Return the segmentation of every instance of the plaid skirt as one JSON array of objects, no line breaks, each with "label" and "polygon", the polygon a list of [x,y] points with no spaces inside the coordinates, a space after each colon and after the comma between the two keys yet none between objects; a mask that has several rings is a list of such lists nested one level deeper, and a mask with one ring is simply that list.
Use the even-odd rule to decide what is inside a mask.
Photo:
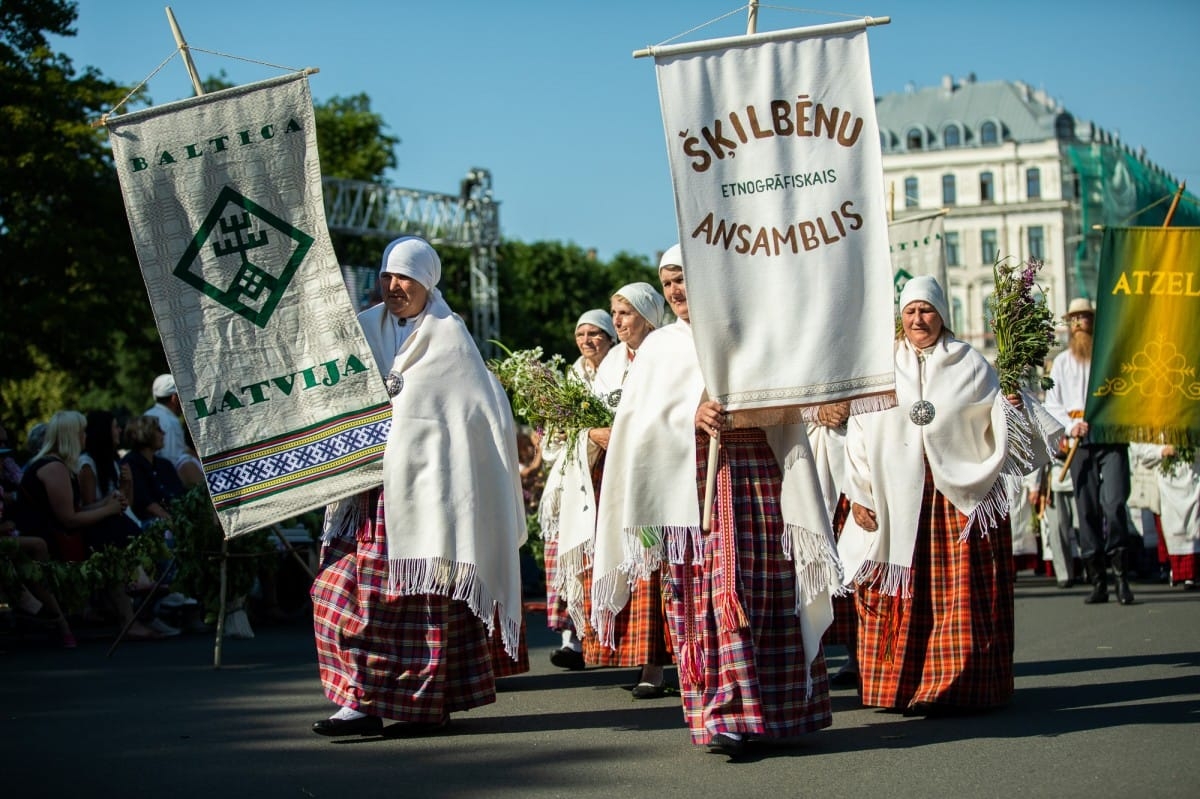
[{"label": "plaid skirt", "polygon": [[365,518],[353,537],[336,538],[323,547],[321,566],[310,591],[314,610],[314,626],[320,677],[326,695],[334,704],[395,721],[437,723],[449,714],[495,702],[495,682],[487,628],[465,603],[437,595],[404,596],[390,593],[382,491],[372,493],[375,519]]},{"label": "plaid skirt", "polygon": [[[585,663],[592,666],[615,667],[635,667],[643,665],[669,665],[672,661],[672,652],[663,605],[660,575],[656,571],[648,580],[635,582],[628,604],[615,617],[613,622],[615,650],[601,644],[589,620],[581,636]],[[580,576],[583,582],[585,619],[590,620],[592,615],[592,569],[590,563]],[[605,453],[601,453],[591,471],[597,505],[599,500]]]},{"label": "plaid skirt", "polygon": [[[720,629],[714,607],[715,592],[723,583],[725,565],[720,559],[720,535],[716,532],[705,537],[702,552],[689,552],[686,564],[671,564],[665,587],[665,601],[673,640],[682,647],[689,615],[700,645],[700,681],[693,683],[680,673],[684,715],[693,744],[706,745],[714,734],[730,732],[769,738],[787,738],[830,726],[832,719],[825,661],[819,651],[812,666],[812,694],[806,697],[805,662],[799,620],[795,613],[796,593],[794,565],[784,557],[782,541],[785,531],[779,504],[781,475],[774,455],[761,430],[739,430],[723,434],[721,444],[722,468],[729,467],[734,519],[716,518],[717,525],[736,525],[736,581],[738,596],[750,626],[734,630]],[[697,445],[697,489],[702,499],[706,480],[708,443],[706,435]]]},{"label": "plaid skirt", "polygon": [[919,702],[972,710],[1004,706],[1013,694],[1014,580],[1010,527],[1007,518],[985,538],[974,530],[967,542],[957,540],[967,519],[935,488],[927,465],[924,492],[911,573],[911,598],[883,594],[869,585],[856,588],[859,623],[858,655],[863,705],[902,709]]},{"label": "plaid skirt", "polygon": [[544,548],[543,553],[546,590],[546,613],[547,625],[550,630],[558,632],[573,628],[573,624],[566,607],[566,602],[560,599],[555,584],[558,568],[558,538],[544,541]]},{"label": "plaid skirt", "polygon": [[493,674],[495,678],[510,676],[526,673],[530,671],[530,665],[525,614],[522,608],[518,650],[516,660],[509,656],[504,647],[500,617],[498,611],[494,623],[494,629],[489,641],[489,646],[491,653]]},{"label": "plaid skirt", "polygon": [[[857,628],[858,620],[854,596],[850,595],[832,597],[834,619],[822,638],[823,645],[841,645],[851,649],[857,647]],[[841,495],[831,523],[836,537],[840,537],[846,519],[850,511],[850,502],[846,495]]]}]

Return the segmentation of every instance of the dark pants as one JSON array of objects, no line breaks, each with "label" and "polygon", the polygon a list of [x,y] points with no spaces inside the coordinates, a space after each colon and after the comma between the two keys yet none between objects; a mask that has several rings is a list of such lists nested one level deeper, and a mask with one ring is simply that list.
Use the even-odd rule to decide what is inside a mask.
[{"label": "dark pants", "polygon": [[1130,479],[1128,446],[1124,444],[1079,444],[1070,467],[1078,516],[1078,531],[1081,556],[1085,561],[1102,554],[1114,555],[1130,544],[1133,534],[1128,515],[1126,502],[1130,492]]}]

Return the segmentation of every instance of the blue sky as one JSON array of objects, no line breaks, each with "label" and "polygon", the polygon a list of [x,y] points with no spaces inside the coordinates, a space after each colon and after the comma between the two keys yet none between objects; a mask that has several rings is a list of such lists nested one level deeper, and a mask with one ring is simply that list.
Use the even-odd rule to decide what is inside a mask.
[{"label": "blue sky", "polygon": [[[740,35],[746,31],[746,10],[731,0],[556,0],[291,0],[175,0],[170,4],[190,47],[288,67],[319,67],[310,80],[315,101],[365,92],[400,144],[394,185],[455,194],[466,171],[477,166],[491,170],[503,236],[529,242],[554,239],[596,249],[604,260],[621,251],[652,257],[677,239],[653,59],[634,59],[631,52],[652,44]],[[1108,129],[1195,190],[1200,189],[1200,93],[1190,75],[1200,20],[1200,4],[1190,0],[1145,0],[1135,5],[1107,0],[1009,0],[1002,2],[895,0],[875,5],[858,2],[820,12],[762,3],[757,20],[760,31],[827,23],[850,17],[889,16],[892,23],[869,30],[875,94],[903,91],[906,84],[936,85],[946,73],[960,78],[974,71],[979,81],[1019,79],[1056,97],[1072,113]],[[134,86],[148,76],[175,49],[162,0],[78,0],[77,36],[55,41],[80,70],[91,65],[109,79]],[[223,70],[234,84],[281,74],[279,70],[198,51],[193,53],[201,78]],[[192,95],[183,62],[176,56],[147,85],[155,105]]]}]

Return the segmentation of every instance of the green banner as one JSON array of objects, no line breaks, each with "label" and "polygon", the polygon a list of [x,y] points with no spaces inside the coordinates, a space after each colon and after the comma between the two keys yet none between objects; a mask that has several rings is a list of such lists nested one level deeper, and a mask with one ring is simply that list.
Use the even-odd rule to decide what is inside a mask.
[{"label": "green banner", "polygon": [[1200,228],[1109,228],[1105,230],[1100,261],[1094,345],[1085,418],[1089,421],[1089,437],[1096,442],[1161,442],[1182,446],[1200,443],[1200,304]]}]

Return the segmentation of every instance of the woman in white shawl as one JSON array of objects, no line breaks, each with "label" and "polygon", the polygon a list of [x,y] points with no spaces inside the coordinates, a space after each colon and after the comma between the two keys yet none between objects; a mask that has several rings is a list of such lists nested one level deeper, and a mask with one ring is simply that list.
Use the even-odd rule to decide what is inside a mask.
[{"label": "woman in white shawl", "polygon": [[630,583],[661,569],[665,600],[679,671],[685,718],[693,743],[723,753],[737,755],[749,737],[788,738],[830,725],[831,709],[820,639],[831,618],[830,591],[837,588],[839,574],[833,539],[803,424],[721,432],[717,499],[712,533],[702,533],[700,516],[710,438],[721,431],[726,417],[718,404],[704,399],[704,386],[691,329],[679,245],[664,253],[659,276],[678,321],[650,337],[626,386],[625,407],[615,421],[600,510],[595,557],[594,621],[603,640],[630,595]]},{"label": "woman in white shawl", "polygon": [[462,320],[449,309],[436,287],[441,275],[440,259],[427,241],[409,236],[392,241],[384,251],[379,279],[383,302],[359,314],[359,321],[392,401],[392,423],[383,458],[383,487],[343,502],[328,511],[321,567],[311,590],[320,674],[326,695],[340,710],[312,725],[315,733],[331,736],[380,733],[385,718],[402,722],[395,731],[401,734],[439,729],[452,713],[495,701],[495,682],[489,636],[497,628],[508,656],[516,660],[522,617],[518,552],[526,532],[514,423],[506,395],[483,361]]},{"label": "woman in white shawl", "polygon": [[[546,483],[539,506],[539,524],[543,539],[547,597],[546,615],[548,628],[562,635],[562,644],[551,653],[551,662],[561,668],[580,670],[585,667],[582,641],[578,632],[587,628],[582,574],[595,530],[595,483],[592,474],[602,449],[588,437],[589,430],[580,431],[574,448],[567,447],[567,438],[561,431],[549,430],[541,442],[543,460],[547,472]],[[581,354],[570,368],[571,372],[588,386],[599,399],[608,394],[597,379],[598,368],[618,339],[610,313],[600,308],[583,312],[576,323],[575,340]]]},{"label": "woman in white shawl", "polygon": [[[613,667],[639,667],[639,676],[631,689],[635,699],[659,698],[665,694],[664,667],[672,661],[666,636],[659,575],[653,572],[635,584],[632,598],[613,625],[611,636],[603,644],[589,627],[583,643],[586,664]],[[623,397],[623,390],[641,346],[665,321],[665,301],[661,294],[648,283],[638,282],[622,286],[611,298],[611,313],[619,341],[604,359],[597,373],[596,384],[618,417],[627,406]],[[588,431],[588,440],[607,451],[611,428],[599,428]],[[590,602],[592,571],[589,565],[582,574],[585,602]],[[596,469],[607,475],[607,467],[598,460]],[[597,488],[602,498],[604,490],[602,478]],[[585,618],[592,615],[590,605],[585,607]],[[560,543],[560,553],[565,553],[566,545]]]},{"label": "woman in white shawl", "polygon": [[[850,418],[846,446],[847,468],[845,490],[853,506],[838,544],[848,579],[855,586],[860,623],[858,653],[863,704],[924,715],[993,708],[1007,704],[1013,690],[1013,566],[1007,508],[1008,478],[1018,478],[1048,459],[1045,439],[1062,431],[1028,396],[1001,396],[996,372],[981,355],[944,327],[949,312],[943,290],[934,278],[922,276],[908,281],[900,297],[902,332],[894,347],[898,407]],[[1021,409],[1040,412],[1035,426]]]}]

